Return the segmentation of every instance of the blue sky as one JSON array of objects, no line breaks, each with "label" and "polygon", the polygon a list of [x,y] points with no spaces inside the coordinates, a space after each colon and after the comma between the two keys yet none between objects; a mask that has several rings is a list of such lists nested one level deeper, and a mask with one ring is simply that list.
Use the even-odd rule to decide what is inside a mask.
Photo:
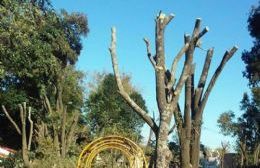
[{"label": "blue sky", "polygon": [[[244,92],[248,91],[247,82],[242,76],[244,65],[241,59],[241,51],[248,49],[252,46],[252,41],[247,30],[247,19],[251,6],[257,4],[257,0],[170,0],[102,0],[68,0],[64,1],[58,0],[52,0],[53,6],[57,9],[65,9],[70,12],[81,12],[87,15],[89,23],[90,32],[87,38],[82,40],[84,47],[77,65],[79,69],[88,72],[101,72],[103,71],[112,72],[112,66],[108,49],[110,42],[110,29],[114,25],[117,29],[118,46],[117,44],[119,66],[121,71],[131,75],[133,83],[141,92],[146,101],[149,111],[157,111],[155,96],[155,87],[154,72],[146,56],[146,49],[142,37],[148,37],[151,41],[154,49],[154,19],[157,13],[161,10],[167,14],[174,13],[175,17],[168,26],[165,33],[166,43],[166,60],[169,69],[174,57],[183,44],[183,37],[184,33],[192,33],[194,23],[196,18],[202,18],[202,25],[210,27],[210,31],[202,38],[202,47],[206,49],[211,47],[215,47],[215,51],[209,76],[214,72],[225,51],[235,45],[239,45],[239,50],[228,63],[217,82],[211,94],[203,116],[204,119],[201,140],[203,144],[212,148],[220,146],[221,141],[233,141],[229,138],[221,135],[217,126],[217,119],[222,112],[229,110],[235,111],[239,116],[241,113],[238,106]],[[203,65],[203,61],[205,57],[205,51],[197,50],[195,54],[196,72],[198,76]],[[147,136],[148,128],[144,127],[143,135]],[[181,63],[178,68],[181,69]]]}]

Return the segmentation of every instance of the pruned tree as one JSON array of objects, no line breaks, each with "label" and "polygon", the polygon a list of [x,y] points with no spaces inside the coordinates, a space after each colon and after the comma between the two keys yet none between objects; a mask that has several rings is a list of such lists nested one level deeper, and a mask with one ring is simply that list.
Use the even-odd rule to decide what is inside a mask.
[{"label": "pruned tree", "polygon": [[[44,96],[44,105],[46,110],[48,114],[48,119],[52,122],[45,124],[47,123],[42,123],[38,126],[38,130],[37,132],[38,138],[51,138],[53,142],[53,146],[56,151],[57,155],[58,156],[62,156],[60,157],[65,158],[69,150],[69,148],[74,141],[75,143],[75,135],[79,118],[79,112],[74,112],[70,115],[68,114],[67,109],[68,109],[66,104],[65,106],[62,99],[62,92],[58,91],[55,105],[52,105],[47,96]],[[51,132],[52,136],[48,133]],[[44,132],[40,131],[42,130],[46,132]]]},{"label": "pruned tree", "polygon": [[[2,109],[8,119],[12,124],[15,128],[18,134],[21,135],[22,142],[22,156],[24,163],[25,167],[31,167],[29,159],[29,156],[28,151],[30,151],[31,147],[32,138],[33,134],[33,122],[31,118],[31,107],[28,107],[27,109],[26,102],[25,102],[22,104],[17,105],[19,106],[20,118],[21,124],[16,123],[13,119],[9,114],[9,113],[5,107],[6,106],[2,105]],[[28,120],[30,124],[30,126],[29,135],[26,129],[27,123],[27,112],[28,114]],[[21,129],[19,126],[17,125],[21,125]],[[30,139],[27,139],[28,138]]]},{"label": "pruned tree", "polygon": [[[202,119],[202,115],[209,96],[214,86],[216,81],[225,65],[238,49],[235,45],[231,50],[226,51],[221,62],[215,71],[207,87],[205,85],[213,53],[213,48],[208,50],[203,69],[197,86],[195,86],[194,75],[195,65],[193,62],[193,57],[195,49],[200,46],[200,39],[208,32],[209,28],[207,27],[201,31],[201,19],[197,19],[195,25],[192,35],[184,34],[185,43],[174,59],[170,70],[166,68],[165,59],[165,50],[164,35],[165,29],[174,17],[174,15],[167,15],[161,12],[160,12],[155,20],[156,25],[155,32],[155,47],[156,49],[154,57],[151,51],[149,39],[144,39],[146,45],[148,58],[154,68],[156,80],[156,97],[159,114],[159,120],[158,124],[142,109],[135,103],[125,91],[121,81],[118,65],[116,49],[116,29],[112,27],[112,36],[111,45],[109,49],[111,54],[113,68],[120,94],[126,101],[143,119],[151,128],[154,132],[156,136],[156,168],[164,168],[168,167],[171,156],[167,143],[169,131],[171,130],[170,124],[173,116],[176,125],[181,147],[181,168],[197,168],[199,164],[199,156],[200,140]],[[178,63],[184,54],[185,56],[185,60],[180,77],[177,81],[176,71]],[[179,98],[183,87],[185,87],[185,99],[184,112],[182,112],[179,103]]]}]

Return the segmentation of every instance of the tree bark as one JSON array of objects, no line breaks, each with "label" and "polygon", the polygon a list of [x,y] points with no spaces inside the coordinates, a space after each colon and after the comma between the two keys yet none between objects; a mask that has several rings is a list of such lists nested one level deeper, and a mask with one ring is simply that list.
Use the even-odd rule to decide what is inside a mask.
[{"label": "tree bark", "polygon": [[26,103],[23,103],[23,105],[20,104],[18,105],[20,110],[20,117],[22,125],[22,156],[24,163],[25,167],[30,167],[30,165],[28,153],[27,139],[26,130]]},{"label": "tree bark", "polygon": [[157,137],[156,146],[156,162],[155,164],[156,168],[165,168],[169,167],[169,163],[171,158],[171,153],[168,147],[168,138],[169,126],[169,122],[168,122],[166,117],[161,117],[160,125]]},{"label": "tree bark", "polygon": [[201,130],[201,126],[199,125],[194,127],[193,128],[193,137],[191,147],[191,162],[192,168],[198,168],[199,166],[199,161],[200,145],[200,140]]},{"label": "tree bark", "polygon": [[180,140],[180,149],[181,155],[180,160],[181,158],[181,163],[180,163],[182,168],[189,168],[191,167],[190,160],[190,140],[191,139],[187,138],[187,130],[182,129],[180,136],[179,134]]}]

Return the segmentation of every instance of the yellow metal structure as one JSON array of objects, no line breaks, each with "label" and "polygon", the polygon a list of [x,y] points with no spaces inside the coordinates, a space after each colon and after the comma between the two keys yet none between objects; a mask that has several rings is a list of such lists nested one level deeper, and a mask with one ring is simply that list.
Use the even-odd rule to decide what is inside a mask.
[{"label": "yellow metal structure", "polygon": [[110,149],[116,149],[122,152],[123,155],[128,159],[130,166],[130,168],[148,168],[147,162],[146,161],[145,156],[141,148],[135,143],[131,140],[127,138],[113,135],[114,136],[108,136],[99,138],[93,141],[84,148],[80,155],[79,160],[78,158],[77,168],[91,168],[92,163],[97,154],[105,150]]}]

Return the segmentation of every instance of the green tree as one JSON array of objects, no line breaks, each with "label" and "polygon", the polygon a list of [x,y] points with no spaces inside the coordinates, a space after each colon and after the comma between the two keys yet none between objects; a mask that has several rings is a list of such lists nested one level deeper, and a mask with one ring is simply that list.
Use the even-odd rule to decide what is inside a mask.
[{"label": "green tree", "polygon": [[249,97],[246,93],[244,96],[241,102],[241,110],[245,112],[235,121],[235,116],[233,112],[231,111],[226,112],[222,113],[217,121],[222,133],[225,135],[230,135],[236,138],[237,140],[237,145],[239,149],[238,152],[240,153],[241,157],[241,166],[248,165],[257,165],[259,161],[259,157],[260,143],[259,145],[260,140],[259,121],[257,118],[258,114],[259,116],[259,111],[254,104],[254,103]]},{"label": "green tree", "polygon": [[[82,49],[81,38],[87,35],[88,31],[88,24],[86,16],[80,13],[72,13],[70,14],[65,11],[59,13],[54,10],[48,0],[33,0],[29,1],[25,0],[18,1],[14,0],[4,0],[0,2],[0,67],[1,71],[0,80],[0,100],[2,104],[6,106],[8,110],[15,121],[19,120],[18,110],[16,105],[23,102],[27,102],[32,108],[32,117],[35,121],[38,131],[44,126],[48,133],[49,142],[54,143],[54,137],[55,131],[60,133],[56,136],[59,141],[61,147],[59,151],[62,156],[71,151],[70,147],[75,141],[76,134],[80,133],[77,128],[81,109],[83,105],[83,88],[81,84],[83,76],[82,72],[76,70],[74,66]],[[2,143],[10,145],[10,139],[15,139],[13,143],[17,144],[18,139],[11,133],[13,129],[9,125],[5,115],[0,114],[0,119],[1,127],[0,134],[3,139]],[[40,147],[39,139],[40,135],[33,139],[37,142],[35,147]],[[48,104],[50,108],[46,108],[46,100],[48,100]],[[48,109],[52,109],[52,114]],[[48,142],[44,141],[47,146]]]},{"label": "green tree", "polygon": [[[141,133],[141,128],[144,123],[142,119],[135,113],[134,113],[132,108],[125,102],[119,94],[117,90],[116,82],[114,77],[111,73],[104,76],[104,77],[97,86],[97,88],[90,93],[86,103],[86,113],[87,113],[86,117],[90,126],[91,130],[94,134],[123,134],[129,136],[133,138],[138,138],[140,141]],[[124,85],[128,87],[128,91],[132,99],[134,99],[142,108],[146,109],[145,102],[141,95],[133,88],[130,82],[130,78],[127,76],[123,76]]]},{"label": "green tree", "polygon": [[250,51],[244,51],[242,55],[242,59],[246,65],[246,68],[244,72],[243,73],[245,77],[249,80],[249,84],[252,86],[257,87],[259,87],[260,75],[260,51],[259,53],[260,45],[260,1],[258,5],[259,6],[253,6],[250,13],[248,20],[248,29],[250,33],[250,34],[254,39],[254,44]]}]

